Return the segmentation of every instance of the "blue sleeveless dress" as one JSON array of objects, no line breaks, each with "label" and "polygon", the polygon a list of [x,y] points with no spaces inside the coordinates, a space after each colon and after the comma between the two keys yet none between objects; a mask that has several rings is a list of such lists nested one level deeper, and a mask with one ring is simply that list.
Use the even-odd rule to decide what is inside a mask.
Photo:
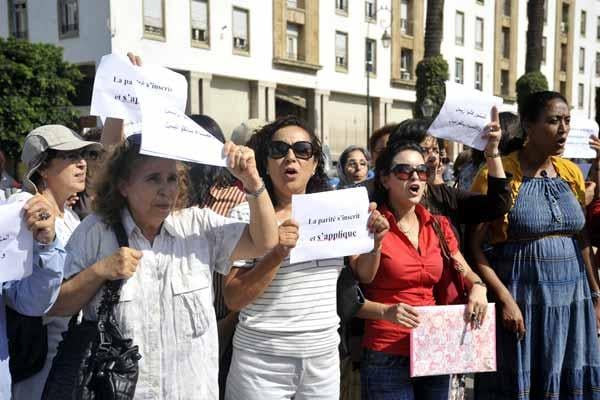
[{"label": "blue sleeveless dress", "polygon": [[501,310],[497,311],[497,346],[498,368],[497,373],[479,374],[476,379],[477,399],[493,400],[500,399],[560,399],[575,400],[600,399],[600,353],[594,309],[580,247],[575,236],[584,228],[585,218],[580,206],[567,183],[562,178],[524,178],[515,205],[509,214],[508,240],[493,247],[489,255],[489,260],[498,276],[511,293],[522,312],[526,329],[525,338],[520,342],[514,333],[502,327]]}]

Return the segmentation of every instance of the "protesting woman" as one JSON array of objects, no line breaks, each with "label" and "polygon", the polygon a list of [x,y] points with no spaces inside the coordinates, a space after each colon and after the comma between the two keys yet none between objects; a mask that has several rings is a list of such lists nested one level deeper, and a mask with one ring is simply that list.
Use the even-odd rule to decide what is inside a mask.
[{"label": "protesting woman", "polygon": [[[120,300],[115,309],[116,320],[125,337],[133,339],[141,354],[135,399],[218,399],[218,349],[216,323],[212,300],[211,276],[213,271],[227,273],[233,260],[258,257],[277,244],[277,228],[272,204],[256,169],[253,150],[226,142],[224,152],[231,172],[244,184],[250,210],[250,225],[230,220],[205,209],[193,208],[183,209],[189,198],[183,177],[185,172],[180,161],[140,155],[140,135],[133,135],[117,146],[107,160],[104,171],[99,177],[94,206],[95,212],[78,227],[69,242],[65,273],[68,280],[63,283],[59,297],[51,312],[56,315],[73,315],[83,308],[83,318],[95,321],[104,283],[111,280],[127,279],[120,292]],[[119,248],[112,227],[120,221],[123,225],[130,246]]]},{"label": "protesting woman", "polygon": [[[262,258],[235,267],[225,279],[225,298],[230,309],[241,310],[238,326],[233,339],[234,351],[227,383],[226,400],[277,400],[286,398],[307,399],[338,399],[340,390],[338,345],[339,341],[338,329],[339,321],[336,309],[336,285],[339,274],[344,265],[343,258],[324,259],[291,264],[288,256],[298,237],[298,225],[291,220],[292,211],[291,202],[293,194],[314,193],[327,189],[327,178],[323,170],[324,160],[320,142],[311,129],[302,121],[294,117],[285,117],[265,126],[251,138],[249,144],[256,152],[258,168],[272,199],[280,226],[280,244]],[[245,220],[247,205],[242,204],[231,213]]]},{"label": "protesting woman", "polygon": [[[99,143],[85,141],[73,131],[61,125],[46,125],[36,129],[27,135],[23,146],[22,159],[27,168],[26,176],[24,180],[25,190],[34,193],[38,192],[50,202],[55,220],[55,228],[57,239],[65,245],[80,221],[78,216],[70,207],[66,206],[67,199],[76,193],[83,192],[86,187],[87,160],[94,160],[98,158],[101,148]],[[15,400],[28,399],[39,400],[41,395],[59,343],[62,339],[61,334],[67,329],[69,318],[45,317],[43,323],[47,326],[48,350],[45,363],[41,371],[13,385],[13,396]]]},{"label": "protesting woman", "polygon": [[[592,266],[586,241],[579,241],[585,222],[582,206],[584,202],[584,181],[580,169],[570,161],[561,158],[569,131],[570,115],[568,103],[560,93],[546,91],[531,94],[521,109],[521,124],[526,138],[520,149],[502,159],[506,171],[512,174],[511,190],[514,199],[509,212],[490,225],[490,251],[484,254],[479,246],[483,233],[474,237],[473,253],[480,271],[499,307],[497,314],[497,373],[479,375],[476,381],[476,392],[485,399],[532,399],[549,398],[572,399],[596,399],[600,390],[600,352],[598,347],[597,330],[600,313],[600,294],[595,270]],[[487,185],[487,172],[484,168],[475,179],[473,190],[485,193]]]},{"label": "protesting woman", "polygon": [[[475,325],[483,321],[487,310],[486,289],[482,281],[468,266],[458,248],[458,243],[449,222],[444,217],[435,217],[420,204],[426,187],[428,169],[420,147],[413,143],[391,142],[379,158],[376,166],[375,195],[379,205],[379,210],[389,222],[390,230],[375,250],[376,256],[362,255],[352,260],[352,265],[361,282],[365,283],[365,297],[370,300],[366,310],[360,310],[359,316],[367,318],[363,343],[363,357],[361,361],[361,386],[363,399],[393,399],[397,398],[443,400],[448,399],[449,376],[437,376],[411,379],[409,375],[409,330],[419,325],[419,316],[414,306],[435,305],[433,289],[441,277],[444,264],[441,252],[441,240],[445,240],[452,256],[460,265],[469,287],[469,299],[465,318]],[[393,321],[383,319],[392,315]]]},{"label": "protesting woman", "polygon": [[345,149],[340,155],[337,170],[340,181],[337,187],[339,189],[356,186],[366,181],[369,177],[369,169],[370,155],[364,148],[352,145]]}]

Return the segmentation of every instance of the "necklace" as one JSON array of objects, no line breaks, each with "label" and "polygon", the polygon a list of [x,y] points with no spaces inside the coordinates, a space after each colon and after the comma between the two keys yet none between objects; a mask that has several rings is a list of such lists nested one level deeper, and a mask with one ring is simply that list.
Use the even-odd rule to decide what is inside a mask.
[{"label": "necklace", "polygon": [[415,223],[414,225],[414,221],[411,221],[411,222],[408,228],[403,228],[399,221],[397,224],[398,228],[402,233],[406,234],[410,232],[414,229]]}]

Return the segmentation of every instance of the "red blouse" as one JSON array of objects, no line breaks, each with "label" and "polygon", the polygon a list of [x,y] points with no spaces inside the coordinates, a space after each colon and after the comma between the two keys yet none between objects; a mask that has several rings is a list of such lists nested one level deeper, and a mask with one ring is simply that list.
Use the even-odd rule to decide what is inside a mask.
[{"label": "red blouse", "polygon": [[[422,205],[417,205],[415,211],[420,222],[419,247],[418,252],[404,234],[399,229],[394,216],[386,207],[381,207],[380,211],[388,220],[390,224],[390,231],[383,239],[380,265],[373,282],[364,286],[366,298],[372,301],[387,304],[405,303],[414,306],[436,305],[433,293],[433,287],[441,278],[443,263],[439,240],[432,226],[433,217]],[[410,329],[384,320],[365,320],[365,333],[362,343],[364,347],[377,351],[398,355],[409,356],[409,337]],[[441,216],[436,216],[444,234],[450,250],[453,255],[459,248],[455,235],[447,219]]]}]

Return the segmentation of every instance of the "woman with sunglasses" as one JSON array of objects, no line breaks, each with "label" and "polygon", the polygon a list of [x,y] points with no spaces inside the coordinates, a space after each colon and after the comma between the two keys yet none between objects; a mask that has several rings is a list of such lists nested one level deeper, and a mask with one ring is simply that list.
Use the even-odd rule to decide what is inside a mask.
[{"label": "woman with sunglasses", "polygon": [[420,146],[413,143],[396,141],[388,145],[377,161],[375,173],[375,197],[381,212],[389,222],[390,229],[376,250],[379,256],[375,258],[364,255],[352,258],[351,264],[360,281],[364,284],[365,296],[375,310],[366,322],[363,340],[363,357],[361,361],[361,390],[363,399],[413,399],[444,400],[448,399],[449,376],[436,376],[411,379],[409,372],[409,331],[419,325],[419,316],[414,306],[436,305],[432,289],[440,279],[444,265],[441,250],[441,239],[437,234],[434,225],[438,225],[447,243],[452,256],[459,264],[469,286],[469,298],[465,319],[475,326],[484,320],[487,309],[486,287],[476,274],[469,268],[459,250],[457,240],[447,218],[433,216],[421,203],[428,180],[428,169]]},{"label": "woman with sunglasses", "polygon": [[[26,190],[32,193],[39,192],[51,204],[53,213],[56,217],[55,222],[56,237],[65,245],[80,222],[80,219],[74,211],[66,205],[67,199],[76,193],[84,192],[86,185],[87,159],[96,158],[102,146],[98,143],[86,141],[70,129],[59,125],[46,125],[33,130],[26,138],[23,146],[22,159],[27,168],[24,184]],[[41,370],[28,378],[13,384],[13,398],[17,400],[26,399],[32,399],[39,400],[58,345],[62,338],[61,334],[67,329],[69,318],[45,317],[43,323],[47,326],[48,350],[45,364]]]},{"label": "woman with sunglasses", "polygon": [[[280,226],[280,243],[262,258],[235,266],[225,280],[225,300],[230,309],[240,311],[239,321],[233,341],[234,351],[226,388],[226,400],[274,400],[294,398],[339,399],[340,380],[338,347],[339,341],[338,329],[339,321],[336,309],[336,285],[339,274],[344,265],[343,258],[325,259],[301,263],[291,264],[288,257],[298,238],[298,225],[290,219],[292,214],[291,199],[294,194],[313,193],[327,190],[327,177],[324,172],[324,160],[320,142],[311,129],[298,118],[290,116],[278,120],[265,126],[250,139],[249,146],[255,150],[258,169],[271,196]],[[247,206],[243,204],[235,209],[233,214],[245,220]]]}]

